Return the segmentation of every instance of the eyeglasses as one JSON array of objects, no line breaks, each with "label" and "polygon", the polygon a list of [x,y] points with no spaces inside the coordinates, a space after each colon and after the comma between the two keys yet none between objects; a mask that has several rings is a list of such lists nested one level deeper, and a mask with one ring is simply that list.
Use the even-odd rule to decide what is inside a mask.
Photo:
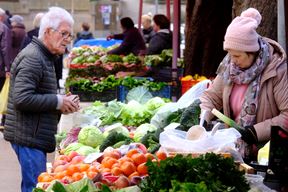
[{"label": "eyeglasses", "polygon": [[51,28],[53,29],[53,30],[57,32],[61,35],[63,39],[66,39],[70,41],[73,39],[74,39],[74,35],[73,35],[70,33],[66,31],[60,31],[56,29]]}]

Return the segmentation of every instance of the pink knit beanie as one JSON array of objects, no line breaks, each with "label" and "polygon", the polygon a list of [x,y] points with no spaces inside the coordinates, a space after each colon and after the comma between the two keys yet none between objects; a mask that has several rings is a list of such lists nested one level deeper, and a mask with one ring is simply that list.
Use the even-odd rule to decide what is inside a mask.
[{"label": "pink knit beanie", "polygon": [[241,15],[235,18],[228,27],[224,38],[224,50],[228,50],[229,49],[247,52],[255,52],[259,50],[259,45],[258,40],[259,36],[256,30],[261,21],[262,18],[260,14],[257,10],[253,8],[249,8],[241,13]]}]

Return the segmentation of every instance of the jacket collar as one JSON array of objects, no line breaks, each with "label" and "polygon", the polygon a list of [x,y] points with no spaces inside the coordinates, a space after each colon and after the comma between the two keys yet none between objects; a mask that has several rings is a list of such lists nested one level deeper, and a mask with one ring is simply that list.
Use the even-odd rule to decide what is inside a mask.
[{"label": "jacket collar", "polygon": [[270,57],[269,55],[270,60],[269,63],[265,69],[262,76],[261,85],[265,81],[277,75],[277,70],[280,65],[284,63],[282,62],[286,62],[287,57],[285,52],[283,48],[276,42],[275,41],[268,38],[262,38],[269,43],[269,47]]},{"label": "jacket collar", "polygon": [[32,43],[38,46],[41,50],[47,57],[48,58],[52,60],[55,60],[57,57],[57,55],[51,53],[48,49],[43,43],[42,41],[37,38],[38,37],[33,36]]}]

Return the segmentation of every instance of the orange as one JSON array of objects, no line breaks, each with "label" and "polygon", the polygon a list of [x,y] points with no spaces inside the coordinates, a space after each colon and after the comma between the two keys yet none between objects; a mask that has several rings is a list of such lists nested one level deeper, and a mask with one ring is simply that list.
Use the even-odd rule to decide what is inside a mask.
[{"label": "orange", "polygon": [[78,165],[80,170],[80,172],[82,172],[86,171],[91,167],[89,166],[91,165],[82,163]]},{"label": "orange", "polygon": [[122,173],[122,172],[119,167],[115,167],[111,169],[111,173],[115,176],[121,175]]},{"label": "orange", "polygon": [[132,158],[132,159],[136,165],[139,165],[143,163],[147,162],[147,160],[146,156],[142,153],[135,153],[137,154],[133,154],[131,158]]},{"label": "orange", "polygon": [[89,179],[93,179],[98,173],[99,172],[89,171],[87,172],[87,176]]},{"label": "orange", "polygon": [[104,157],[104,158],[101,163],[105,168],[107,168],[111,169],[113,165],[114,164],[118,162],[117,159],[110,157]]},{"label": "orange", "polygon": [[118,167],[119,169],[120,165],[120,164],[117,160],[117,163],[114,163],[111,168]]},{"label": "orange", "polygon": [[157,151],[156,154],[156,155],[159,161],[160,160],[165,160],[167,158],[167,154],[165,152],[161,151]]},{"label": "orange", "polygon": [[133,154],[139,153],[139,150],[136,148],[129,150],[126,155],[127,157],[131,158]]},{"label": "orange", "polygon": [[44,179],[45,178],[46,180],[48,176],[49,178],[50,174],[47,172],[42,172],[38,177],[38,182],[45,182]]},{"label": "orange", "polygon": [[148,170],[146,165],[145,164],[147,163],[143,163],[137,166],[137,172],[138,172],[142,175],[144,175],[148,173]]},{"label": "orange", "polygon": [[92,165],[88,168],[87,172],[91,172],[89,171],[95,172],[99,172],[99,170],[96,165]]},{"label": "orange", "polygon": [[72,175],[72,179],[75,181],[79,181],[80,180],[84,177],[84,173],[81,173],[77,172]]},{"label": "orange", "polygon": [[55,179],[54,178],[54,177],[48,173],[46,172],[41,173],[38,177],[38,182],[50,182]]},{"label": "orange", "polygon": [[57,172],[55,176],[53,177],[56,179],[60,180],[64,177],[66,176],[67,172],[68,171],[64,171],[60,172]]},{"label": "orange", "polygon": [[100,169],[100,172],[103,173],[110,173],[111,171],[111,169],[107,168],[104,168]]},{"label": "orange", "polygon": [[120,169],[126,176],[128,176],[134,172],[136,171],[136,167],[135,167],[134,163],[130,162],[123,162],[125,163],[121,164]]},{"label": "orange", "polygon": [[131,180],[134,176],[140,176],[140,174],[136,171],[134,172],[127,177]]},{"label": "orange", "polygon": [[134,163],[134,161],[130,158],[126,156],[122,157],[118,160],[118,161],[120,165],[126,162],[129,162]]},{"label": "orange", "polygon": [[79,172],[80,172],[80,169],[78,165],[72,164],[68,166],[67,169],[67,175],[72,176],[74,173]]}]

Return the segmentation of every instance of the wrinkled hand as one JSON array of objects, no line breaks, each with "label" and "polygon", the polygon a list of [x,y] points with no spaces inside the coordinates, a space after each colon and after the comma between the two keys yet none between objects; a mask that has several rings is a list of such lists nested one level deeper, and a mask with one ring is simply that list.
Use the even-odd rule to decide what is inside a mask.
[{"label": "wrinkled hand", "polygon": [[108,41],[114,38],[114,35],[108,35],[106,38]]},{"label": "wrinkled hand", "polygon": [[241,136],[241,139],[248,144],[256,144],[258,141],[257,133],[256,132],[254,126],[245,126],[247,127],[238,128],[236,129],[240,132]]},{"label": "wrinkled hand", "polygon": [[11,75],[11,73],[10,72],[6,72],[5,76],[6,74],[6,78],[10,77]]},{"label": "wrinkled hand", "polygon": [[63,96],[63,101],[62,105],[60,109],[61,112],[65,114],[72,113],[78,111],[80,108],[79,104],[80,102],[79,97],[75,95],[67,95]]}]

